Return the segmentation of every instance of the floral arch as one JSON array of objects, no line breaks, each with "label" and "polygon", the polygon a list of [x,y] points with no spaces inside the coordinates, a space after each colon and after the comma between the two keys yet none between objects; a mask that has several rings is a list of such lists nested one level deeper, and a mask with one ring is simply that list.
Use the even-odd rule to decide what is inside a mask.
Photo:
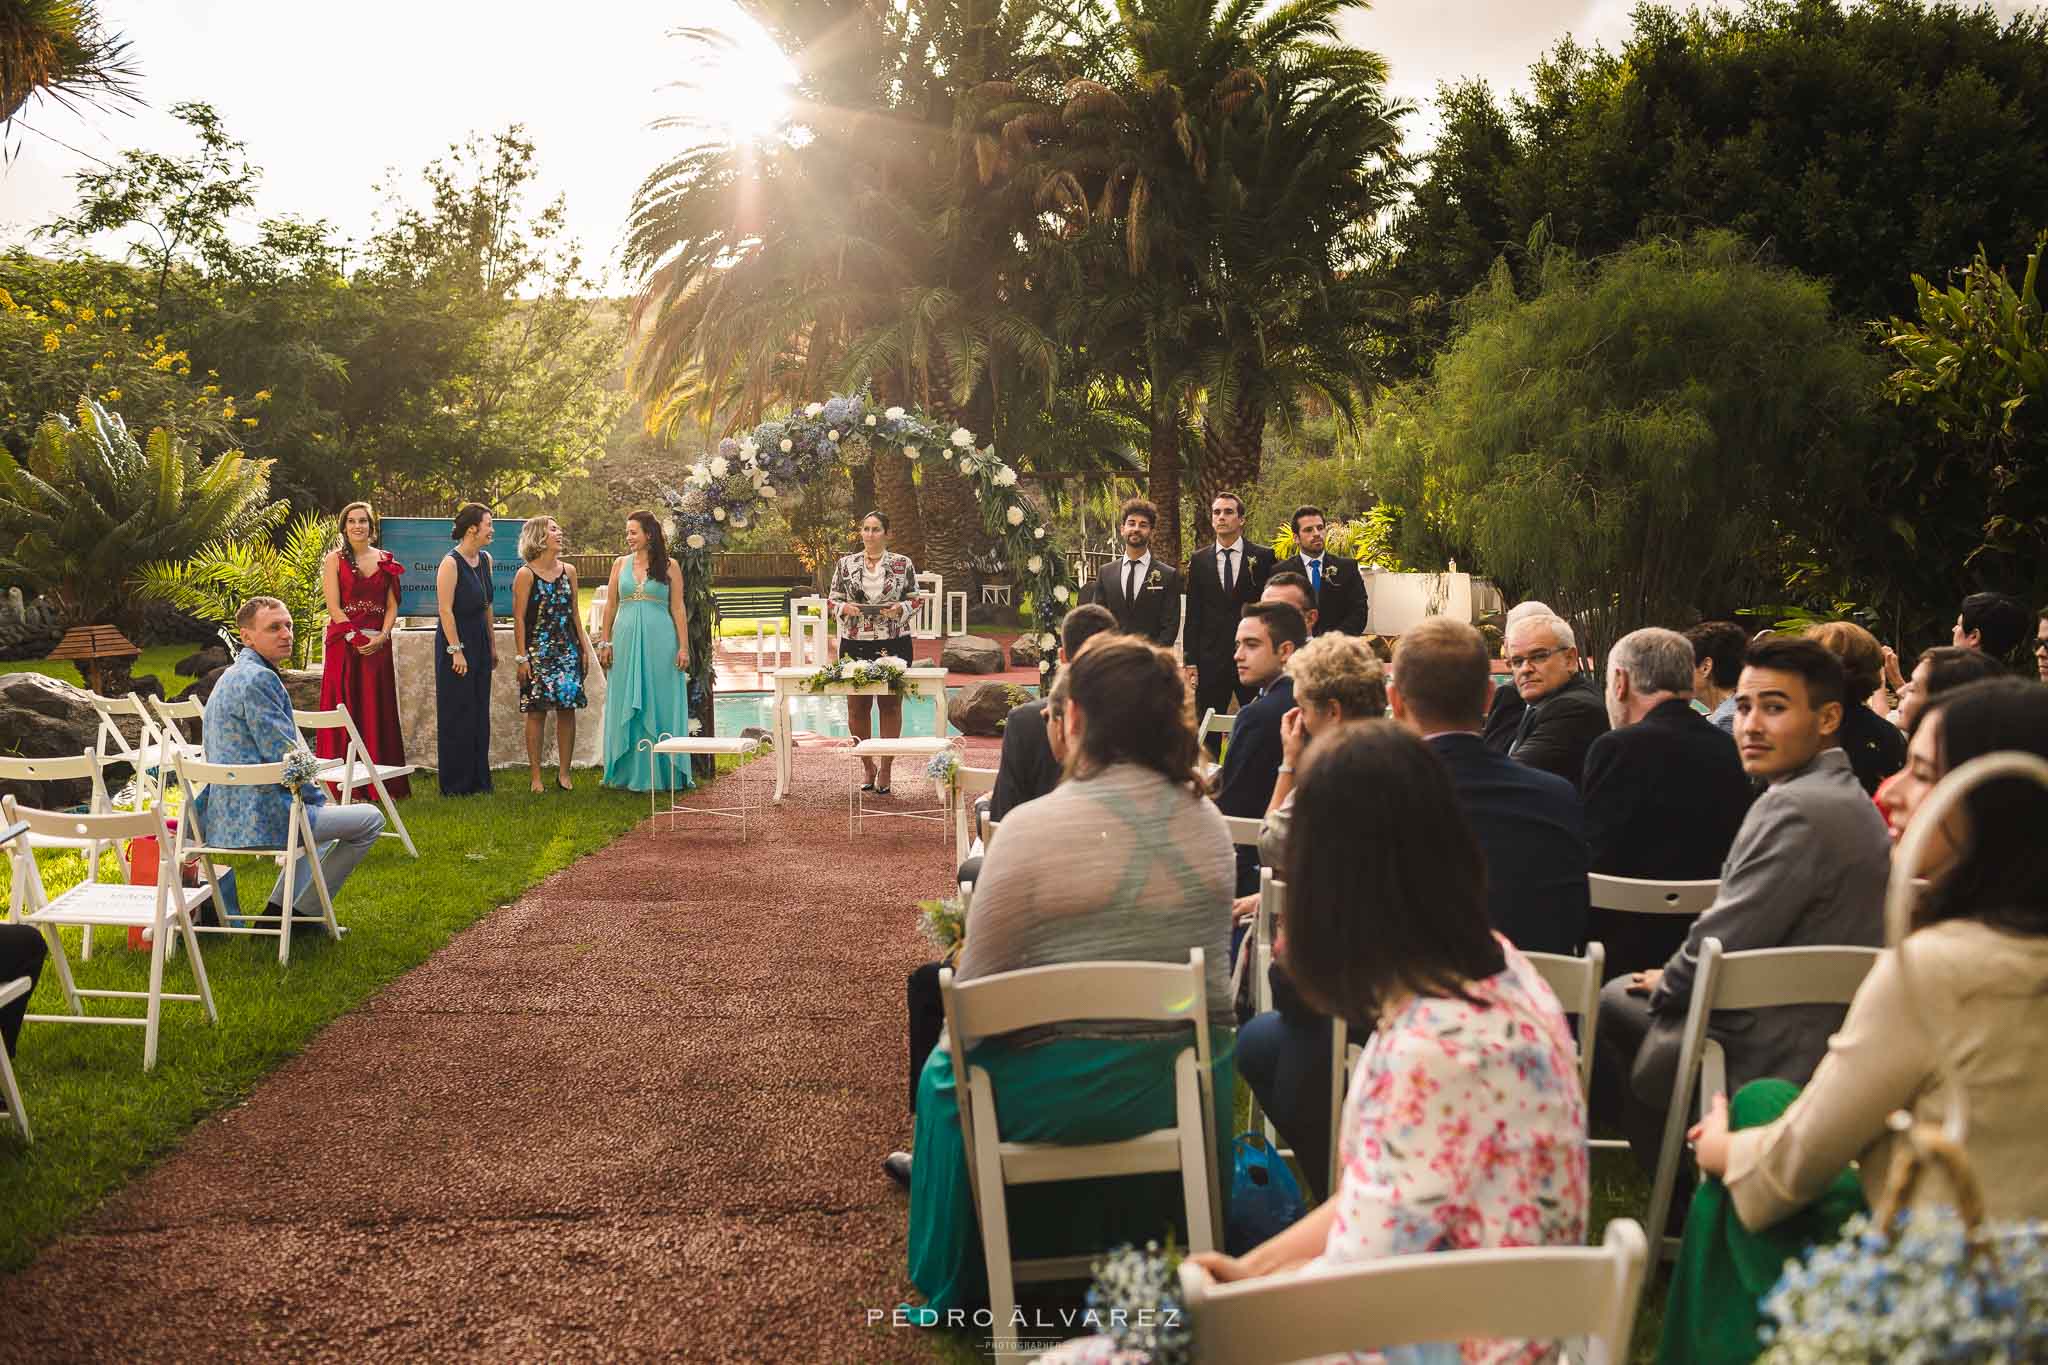
[{"label": "floral arch", "polygon": [[833,397],[763,422],[744,435],[722,439],[713,454],[689,468],[680,490],[663,490],[673,525],[672,548],[683,560],[691,590],[693,615],[709,605],[709,555],[727,541],[730,531],[747,527],[779,501],[797,495],[838,465],[863,465],[873,449],[894,447],[929,471],[940,465],[974,482],[985,525],[1015,575],[1018,589],[1031,595],[1042,654],[1041,675],[1050,674],[1062,618],[1075,599],[1075,585],[1038,509],[1020,491],[1018,471],[998,458],[992,446],[980,449],[966,427],[946,431],[923,416],[899,406],[880,408],[865,393]]}]

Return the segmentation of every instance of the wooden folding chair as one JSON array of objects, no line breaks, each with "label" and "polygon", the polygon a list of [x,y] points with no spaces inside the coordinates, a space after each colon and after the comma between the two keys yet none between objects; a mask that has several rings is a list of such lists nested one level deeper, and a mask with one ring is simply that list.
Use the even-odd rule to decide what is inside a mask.
[{"label": "wooden folding chair", "polygon": [[[160,802],[147,812],[94,815],[67,814],[20,807],[8,796],[0,801],[6,824],[23,820],[35,834],[107,841],[154,837],[160,854],[155,886],[83,882],[50,899],[33,856],[16,857],[11,880],[10,911],[14,922],[32,924],[41,930],[70,1014],[24,1016],[28,1021],[142,1026],[144,1030],[144,1070],[154,1068],[162,1003],[168,1000],[202,1003],[209,1024],[219,1022],[190,912],[213,892],[205,888],[188,889],[181,886],[172,838]],[[88,990],[77,987],[58,930],[61,926],[149,928],[151,944],[150,980],[147,991]],[[163,990],[163,965],[174,931],[188,951],[197,993],[168,993]],[[86,1014],[83,1002],[87,998],[146,1000],[144,1016]]]},{"label": "wooden folding chair", "polygon": [[[100,758],[91,750],[84,750],[79,756],[43,759],[0,756],[0,781],[45,783],[85,780],[90,784],[86,814],[110,814],[115,810],[104,779],[105,768],[121,758]],[[96,883],[100,878],[100,865],[109,841],[58,835],[41,835],[30,831],[8,845],[9,856],[32,856],[30,850],[79,852],[85,863],[85,880]],[[90,926],[82,928],[81,960],[91,960],[95,937]],[[118,845],[114,845],[117,880],[126,882],[126,871]]]},{"label": "wooden folding chair", "polygon": [[[176,829],[176,867],[188,857],[196,856],[220,913],[221,924],[199,926],[197,932],[277,937],[279,966],[288,964],[297,895],[296,872],[300,851],[308,851],[307,866],[323,912],[317,921],[335,941],[341,937],[308,814],[300,795],[292,792],[287,820],[287,841],[282,847],[243,847],[207,843],[195,801],[194,784],[228,787],[269,787],[282,785],[286,764],[248,765],[211,764],[187,754],[176,755],[172,768],[185,803]],[[229,923],[213,856],[282,856],[280,913],[238,911]]]},{"label": "wooden folding chair", "polygon": [[[1073,964],[1026,969],[956,984],[952,969],[941,969],[940,980],[962,1132],[986,1259],[998,1361],[1021,1360],[1015,1328],[1016,1283],[1086,1279],[1094,1256],[1085,1254],[1013,1263],[1009,1243],[1007,1187],[1107,1176],[1176,1171],[1181,1176],[1190,1250],[1209,1251],[1221,1245],[1220,1204],[1213,1140],[1215,1114],[1203,950],[1196,948],[1185,965],[1115,962]],[[1176,1111],[1175,1125],[1120,1141],[1083,1144],[1005,1142],[996,1121],[999,1101],[987,1071],[969,1064],[966,1055],[977,1040],[1048,1024],[1129,1020],[1191,1024],[1194,1038],[1174,1061]]]},{"label": "wooden folding chair", "polygon": [[1626,1362],[1646,1275],[1647,1257],[1644,1231],[1630,1219],[1609,1221],[1600,1247],[1539,1247],[1435,1252],[1392,1257],[1350,1266],[1218,1284],[1191,1261],[1180,1265],[1180,1289],[1196,1360],[1217,1365],[1267,1365],[1406,1346],[1479,1340],[1584,1341],[1574,1358],[1595,1365]]},{"label": "wooden folding chair", "polygon": [[378,764],[369,757],[366,744],[345,704],[321,711],[293,710],[294,724],[302,731],[312,733],[340,729],[347,733],[346,753],[341,757],[322,760],[318,779],[340,791],[340,805],[351,805],[356,792],[365,786],[373,788],[387,820],[381,837],[397,837],[412,857],[419,856],[396,805],[385,783],[417,772],[412,764]]},{"label": "wooden folding chair", "polygon": [[1675,1188],[1684,1134],[1694,1120],[1692,1101],[1697,1086],[1701,1116],[1714,1095],[1726,1091],[1725,1058],[1721,1045],[1709,1036],[1711,1014],[1717,1010],[1750,1010],[1797,1005],[1847,1005],[1879,956],[1878,949],[1858,946],[1794,947],[1725,952],[1718,937],[1704,938],[1686,1020],[1672,1098],[1661,1141],[1647,1225],[1660,1237],[1663,1255],[1676,1255],[1679,1239],[1663,1235]]}]

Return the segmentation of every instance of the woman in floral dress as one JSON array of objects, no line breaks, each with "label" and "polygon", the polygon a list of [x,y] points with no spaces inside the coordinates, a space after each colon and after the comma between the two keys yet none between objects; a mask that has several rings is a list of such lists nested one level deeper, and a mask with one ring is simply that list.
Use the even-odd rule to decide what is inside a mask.
[{"label": "woman in floral dress", "polygon": [[[1589,1202],[1585,1115],[1573,1040],[1555,996],[1520,952],[1487,927],[1481,855],[1441,763],[1423,742],[1391,721],[1350,724],[1315,741],[1298,785],[1280,947],[1302,995],[1318,1010],[1374,1022],[1343,1104],[1337,1193],[1299,1222],[1243,1257],[1201,1252],[1191,1259],[1220,1282],[1351,1266],[1390,1256],[1465,1249],[1582,1245]],[[1552,1343],[1490,1340],[1388,1353],[1396,1361],[1539,1362],[1558,1358]],[[1058,1363],[1142,1360],[1098,1336],[1070,1343],[1044,1358]]]},{"label": "woman in floral dress", "polygon": [[569,772],[574,753],[577,711],[586,706],[584,679],[597,662],[577,608],[578,586],[575,567],[560,558],[564,534],[553,518],[538,516],[525,521],[518,547],[525,562],[514,578],[514,625],[519,675],[519,708],[525,719],[525,735],[532,792],[543,792],[541,752],[546,712],[555,712],[557,736],[557,785],[565,791],[573,788]]}]

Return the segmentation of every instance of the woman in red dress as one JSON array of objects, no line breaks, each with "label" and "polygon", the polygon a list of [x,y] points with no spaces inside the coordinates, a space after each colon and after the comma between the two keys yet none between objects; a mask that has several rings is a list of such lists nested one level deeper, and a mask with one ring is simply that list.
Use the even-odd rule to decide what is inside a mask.
[{"label": "woman in red dress", "polygon": [[[395,557],[376,547],[376,518],[369,503],[357,501],[346,506],[340,515],[341,545],[326,557],[322,573],[327,614],[321,708],[346,705],[373,762],[383,765],[405,764],[390,638],[398,612],[403,567]],[[329,730],[318,732],[316,751],[321,758],[345,757],[347,740],[345,731]],[[409,780],[401,776],[386,783],[393,798],[409,796]]]}]

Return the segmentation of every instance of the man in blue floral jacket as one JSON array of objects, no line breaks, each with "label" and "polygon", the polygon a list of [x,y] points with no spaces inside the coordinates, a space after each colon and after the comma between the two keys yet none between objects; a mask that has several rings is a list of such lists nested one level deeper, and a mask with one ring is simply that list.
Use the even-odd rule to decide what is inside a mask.
[{"label": "man in blue floral jacket", "polygon": [[[271,764],[283,761],[288,751],[304,745],[278,666],[292,654],[293,626],[287,607],[274,597],[255,597],[242,606],[236,618],[244,648],[218,680],[204,709],[203,738],[206,762],[221,764]],[[195,810],[205,841],[216,846],[282,849],[287,842],[291,795],[283,786],[253,787],[210,786],[196,797]],[[334,805],[320,784],[308,782],[302,791],[315,846],[323,849],[320,865],[331,899],[378,838],[386,821],[376,804]],[[322,912],[306,862],[310,849],[293,869],[296,914],[317,916]],[[284,879],[280,877],[266,911],[280,913]]]}]

